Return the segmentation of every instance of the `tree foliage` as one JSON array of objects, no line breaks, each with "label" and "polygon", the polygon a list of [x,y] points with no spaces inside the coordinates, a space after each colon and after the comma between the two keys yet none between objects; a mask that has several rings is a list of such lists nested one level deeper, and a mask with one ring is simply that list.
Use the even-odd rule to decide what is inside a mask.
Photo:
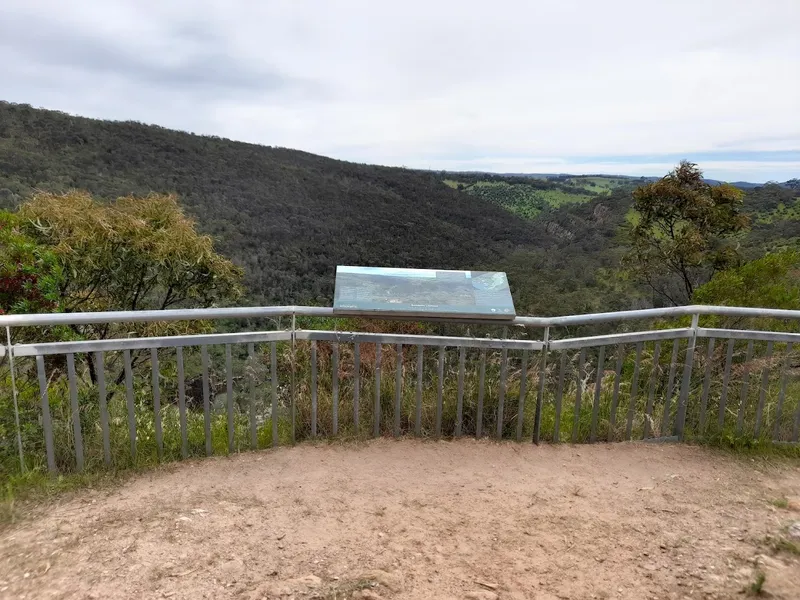
[{"label": "tree foliage", "polygon": [[55,255],[51,250],[38,244],[21,230],[19,218],[15,214],[0,211],[0,314],[15,313],[50,312],[58,309],[59,291],[62,271]]},{"label": "tree foliage", "polygon": [[786,250],[778,252],[771,253],[735,268],[717,273],[710,281],[697,289],[694,295],[694,301],[701,304],[800,310],[800,253],[794,250]]},{"label": "tree foliage", "polygon": [[[30,257],[47,257],[54,276],[47,279],[49,306],[17,303],[17,307],[35,311],[56,310],[67,312],[117,310],[147,310],[183,307],[206,307],[234,302],[241,294],[241,270],[229,260],[215,252],[211,238],[196,232],[194,222],[185,215],[175,196],[153,194],[143,197],[124,197],[110,203],[99,202],[84,192],[73,191],[63,194],[39,192],[21,206],[17,214],[4,213],[3,219],[16,224]],[[73,325],[66,331],[38,332],[39,339],[72,337],[77,339],[196,333],[208,329],[208,323],[194,321],[165,323]],[[92,380],[96,380],[96,368],[90,355],[85,355],[85,360]],[[143,360],[141,353],[135,352],[132,361],[134,367]],[[122,379],[122,371],[117,367],[116,382]],[[33,264],[32,269],[42,269],[41,261]]]},{"label": "tree foliage", "polygon": [[84,311],[162,309],[184,306],[205,307],[234,300],[242,293],[239,284],[241,272],[232,262],[215,252],[211,238],[197,233],[193,221],[186,217],[174,196],[152,194],[145,197],[126,197],[109,204],[97,202],[87,193],[74,191],[64,194],[38,193],[20,207],[19,214],[29,234],[38,244],[51,248],[61,267],[62,276],[58,286],[58,298],[61,309],[67,312]]},{"label": "tree foliage", "polygon": [[[696,303],[703,304],[795,310],[800,310],[800,252],[792,249],[785,249],[764,256],[735,268],[717,273],[710,281],[697,289],[693,299]],[[797,331],[800,326],[795,320],[780,321],[762,318],[750,319],[715,317],[708,317],[708,326],[789,331]]]},{"label": "tree foliage", "polygon": [[742,213],[744,192],[728,184],[710,185],[703,180],[701,170],[693,163],[682,161],[677,168],[658,181],[637,188],[633,193],[634,224],[630,229],[629,235],[631,248],[625,258],[625,264],[634,277],[646,283],[659,297],[674,305],[684,304],[691,299],[696,288],[709,280],[716,272],[735,266],[739,260],[738,248],[734,243],[735,236],[747,228],[750,219]]}]

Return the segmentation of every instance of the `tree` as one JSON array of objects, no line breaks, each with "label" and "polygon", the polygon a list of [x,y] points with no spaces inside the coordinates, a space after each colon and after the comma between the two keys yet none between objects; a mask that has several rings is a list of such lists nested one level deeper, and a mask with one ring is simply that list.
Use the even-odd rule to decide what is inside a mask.
[{"label": "tree", "polygon": [[800,253],[794,250],[784,250],[779,252],[771,253],[736,268],[718,273],[707,283],[696,290],[693,298],[697,303],[704,304],[800,310]]},{"label": "tree", "polygon": [[242,293],[239,284],[242,271],[227,259],[214,252],[211,238],[198,234],[192,221],[184,215],[174,196],[152,194],[145,197],[126,197],[109,204],[97,202],[87,193],[71,192],[66,194],[38,193],[20,207],[19,217],[25,221],[29,235],[39,243],[51,248],[63,270],[58,292],[62,311],[164,309],[181,306],[205,307],[235,299]]},{"label": "tree", "polygon": [[[793,250],[785,249],[746,263],[737,268],[731,269],[717,273],[710,281],[696,290],[693,299],[696,303],[703,304],[795,310],[800,310],[800,252]],[[774,329],[795,331],[798,323],[791,321],[777,322],[773,319],[762,319],[748,324],[748,328]],[[709,326],[741,326],[742,319],[737,319],[732,323],[728,323],[724,318],[719,317],[709,320]]]},{"label": "tree", "polygon": [[47,248],[38,245],[32,238],[21,231],[19,218],[13,213],[0,211],[0,314],[17,313],[50,312],[58,309],[58,293],[61,277],[61,271],[55,254]]},{"label": "tree", "polygon": [[682,161],[677,168],[658,181],[642,186],[633,192],[634,224],[629,231],[630,248],[624,259],[624,264],[633,276],[646,284],[665,301],[673,305],[685,304],[691,299],[696,288],[710,280],[714,274],[739,263],[738,247],[734,243],[736,235],[748,227],[749,219],[742,212],[743,192],[733,186],[726,184],[712,186],[703,180],[702,171],[693,163]]},{"label": "tree", "polygon": [[[108,204],[95,201],[88,193],[74,191],[64,194],[38,193],[20,207],[18,216],[30,238],[53,253],[61,273],[55,296],[60,311],[67,312],[117,310],[127,311],[184,307],[206,307],[231,302],[241,295],[241,269],[214,251],[211,238],[198,233],[193,222],[183,212],[174,196],[152,194],[145,197],[125,197]],[[207,323],[188,323],[110,324],[76,326],[72,328],[76,336],[93,338],[126,337],[133,331],[141,335],[163,335],[193,333],[207,328]],[[95,367],[88,361],[91,379],[95,380]]]}]

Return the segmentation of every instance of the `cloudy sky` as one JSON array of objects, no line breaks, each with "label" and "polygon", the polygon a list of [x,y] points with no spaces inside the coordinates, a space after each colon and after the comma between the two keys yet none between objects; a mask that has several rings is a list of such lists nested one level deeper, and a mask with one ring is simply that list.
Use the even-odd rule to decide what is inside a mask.
[{"label": "cloudy sky", "polygon": [[0,0],[0,98],[92,117],[137,121],[264,144],[296,148],[353,161],[436,169],[535,172],[611,173],[661,175],[683,157],[699,163],[709,177],[762,181],[800,177],[800,0],[402,0]]}]

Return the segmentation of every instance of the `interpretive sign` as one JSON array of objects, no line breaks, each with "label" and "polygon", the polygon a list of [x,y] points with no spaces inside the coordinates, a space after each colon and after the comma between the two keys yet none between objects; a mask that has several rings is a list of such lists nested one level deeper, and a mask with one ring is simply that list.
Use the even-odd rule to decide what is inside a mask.
[{"label": "interpretive sign", "polygon": [[502,272],[464,271],[373,267],[337,266],[335,285],[334,312],[342,314],[381,314],[401,316],[514,319],[515,311],[506,275]]}]

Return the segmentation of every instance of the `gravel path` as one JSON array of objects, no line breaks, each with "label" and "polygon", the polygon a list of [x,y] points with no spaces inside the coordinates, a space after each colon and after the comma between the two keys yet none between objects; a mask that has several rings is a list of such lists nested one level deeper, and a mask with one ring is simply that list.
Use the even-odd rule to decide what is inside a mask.
[{"label": "gravel path", "polygon": [[[773,598],[800,599],[800,556],[776,548],[780,539],[792,540],[786,528],[800,517],[800,462],[741,459],[697,447],[629,443],[574,446],[540,446],[482,441],[434,442],[379,440],[363,445],[307,445],[169,466],[138,477],[111,491],[87,491],[38,510],[37,514],[0,534],[0,598],[29,599],[64,598],[221,599],[302,598],[443,599],[732,598],[756,580],[758,570],[767,575],[763,588]],[[789,498],[789,507],[772,505],[779,498]]]}]

